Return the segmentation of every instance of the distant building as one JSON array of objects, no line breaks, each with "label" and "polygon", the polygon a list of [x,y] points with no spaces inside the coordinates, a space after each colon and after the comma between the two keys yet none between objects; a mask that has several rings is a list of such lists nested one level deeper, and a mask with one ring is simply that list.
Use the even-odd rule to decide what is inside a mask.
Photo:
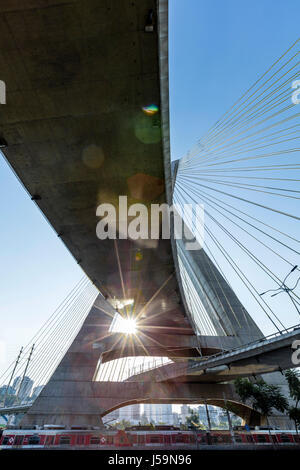
[{"label": "distant building", "polygon": [[144,413],[150,423],[156,424],[160,423],[169,424],[173,424],[173,420],[172,405],[170,404],[145,404],[144,407]]},{"label": "distant building", "polygon": [[179,418],[179,414],[175,412],[172,413],[173,419],[173,425],[175,426],[179,426],[180,422]]},{"label": "distant building", "polygon": [[31,394],[32,387],[34,382],[28,376],[24,376],[24,378],[20,377],[18,377],[14,380],[13,384],[13,388],[14,388],[16,392],[15,392],[21,400],[28,398]]},{"label": "distant building", "polygon": [[189,412],[189,407],[186,405],[182,405],[181,408],[181,421],[184,425],[186,422],[187,417],[190,413]]},{"label": "distant building", "polygon": [[104,424],[107,423],[107,424],[111,423],[111,424],[122,421],[128,421],[132,424],[137,424],[141,421],[140,406],[139,404],[134,404],[132,405],[128,405],[128,406],[117,409],[108,414],[104,416],[103,420]]},{"label": "distant building", "polygon": [[[227,413],[224,409],[210,405],[207,406],[211,425],[212,428],[217,427],[228,427],[228,417]],[[200,422],[206,426],[208,426],[208,421],[205,407],[206,406],[202,405],[198,407],[199,418]],[[242,421],[239,417],[230,412],[231,421],[233,425],[240,425]]]},{"label": "distant building", "polygon": [[222,413],[222,411],[220,408],[210,405],[208,405],[208,409],[211,423],[212,427],[214,426],[218,426],[220,422],[220,413]]},{"label": "distant building", "polygon": [[119,418],[120,420],[124,420],[132,422],[136,424],[140,421],[140,404],[134,404],[119,409]]},{"label": "distant building", "polygon": [[15,394],[15,389],[11,386],[10,385],[7,389],[7,385],[2,385],[4,386],[0,387],[0,398],[3,398],[6,394],[7,392],[7,395],[11,395]]},{"label": "distant building", "polygon": [[206,410],[204,405],[200,405],[198,408],[198,412],[199,418],[200,423],[201,423],[207,427],[208,427],[208,420]]},{"label": "distant building", "polygon": [[135,405],[131,405],[132,409],[132,416],[133,420],[138,421],[140,420],[141,412],[141,408],[140,404],[133,404]]},{"label": "distant building", "polygon": [[158,405],[160,406],[159,411],[161,413],[159,417],[159,421],[164,423],[167,424],[172,425],[173,423],[173,418],[172,405],[170,404],[161,404],[163,405]]},{"label": "distant building", "polygon": [[144,412],[141,416],[141,417],[140,421],[141,425],[148,425],[149,423],[149,421],[145,413]]},{"label": "distant building", "polygon": [[13,382],[13,387],[15,391],[17,391],[20,385],[22,378],[23,377],[18,376],[20,377],[15,378]]}]

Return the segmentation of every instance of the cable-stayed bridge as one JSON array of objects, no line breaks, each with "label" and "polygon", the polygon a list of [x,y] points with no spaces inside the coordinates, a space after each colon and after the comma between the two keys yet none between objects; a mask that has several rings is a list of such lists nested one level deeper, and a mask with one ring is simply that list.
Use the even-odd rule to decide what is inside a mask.
[{"label": "cable-stayed bridge", "polygon": [[[168,70],[168,22],[167,1],[116,2],[113,7],[91,0],[59,4],[32,0],[30,8],[22,1],[12,15],[9,5],[0,6],[0,15],[7,20],[0,35],[11,53],[1,57],[2,78],[9,84],[7,104],[1,118],[1,133],[5,143],[4,155],[32,198],[89,278],[84,277],[22,352],[18,362],[11,365],[1,378],[5,387],[2,414],[28,410],[21,425],[63,424],[95,426],[101,424],[101,417],[118,407],[137,402],[194,403],[205,401],[215,404],[234,403],[247,422],[259,422],[257,412],[240,402],[231,383],[235,377],[268,374],[266,380],[285,385],[280,371],[293,366],[291,345],[300,335],[295,327],[299,324],[298,266],[299,244],[298,230],[298,163],[299,115],[294,83],[299,79],[299,40],[279,56],[233,106],[229,109],[188,154],[175,163],[171,172],[169,135]],[[171,238],[158,237],[134,239],[126,236],[130,220],[118,222],[118,238],[99,240],[96,234],[97,208],[100,204],[112,204],[120,214],[119,195],[127,195],[128,205],[138,203],[150,209],[153,204],[173,204],[194,209],[182,215],[186,226],[196,237],[202,249],[186,250],[186,240],[178,239],[171,223]],[[23,403],[22,389],[26,376],[44,388],[32,404]],[[204,229],[195,213],[199,203],[205,206]],[[117,326],[125,317],[133,329],[125,334]],[[21,379],[14,396],[9,391],[18,375]]]}]

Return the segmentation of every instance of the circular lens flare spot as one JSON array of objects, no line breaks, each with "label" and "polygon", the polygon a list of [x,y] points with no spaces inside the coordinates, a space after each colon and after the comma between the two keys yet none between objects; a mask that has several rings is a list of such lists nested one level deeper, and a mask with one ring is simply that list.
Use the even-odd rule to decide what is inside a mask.
[{"label": "circular lens flare spot", "polygon": [[102,148],[96,145],[92,144],[84,148],[82,152],[82,158],[83,162],[88,168],[92,169],[96,169],[101,167],[104,161],[104,154]]}]

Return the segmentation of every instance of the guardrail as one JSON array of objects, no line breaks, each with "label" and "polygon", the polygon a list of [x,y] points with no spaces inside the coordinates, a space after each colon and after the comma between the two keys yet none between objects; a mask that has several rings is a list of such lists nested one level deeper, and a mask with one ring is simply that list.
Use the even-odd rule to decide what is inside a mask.
[{"label": "guardrail", "polygon": [[140,364],[139,366],[135,367],[128,371],[128,375],[126,379],[126,380],[131,377],[135,375],[138,375],[151,370],[157,369],[164,366],[175,362],[170,359],[169,359],[163,362],[162,364],[162,361],[156,361],[144,364]]},{"label": "guardrail", "polygon": [[265,341],[275,338],[281,335],[289,333],[299,329],[299,334],[300,332],[300,324],[296,325],[269,335],[261,338],[257,340],[241,345],[234,348],[223,350],[213,355],[207,356],[203,359],[205,360],[209,360],[234,352],[247,348],[250,346],[258,345]]}]

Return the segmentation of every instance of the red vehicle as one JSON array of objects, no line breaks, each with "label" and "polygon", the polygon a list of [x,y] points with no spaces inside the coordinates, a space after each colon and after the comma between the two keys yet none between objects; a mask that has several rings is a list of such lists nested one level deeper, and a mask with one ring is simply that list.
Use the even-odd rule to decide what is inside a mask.
[{"label": "red vehicle", "polygon": [[[109,430],[103,431],[97,430],[69,429],[52,429],[48,425],[47,429],[31,430],[20,429],[16,430],[5,429],[0,439],[0,449],[16,449],[21,448],[25,449],[40,448],[119,448],[126,447],[167,449],[172,448],[200,448],[204,445],[220,445],[233,444],[233,437],[230,432],[221,430],[208,432],[204,431],[185,431],[169,426],[158,426],[155,430],[141,426],[132,427],[125,430]],[[274,430],[270,431],[234,431],[234,444],[275,445],[300,445],[300,439],[296,432],[291,430],[285,431]]]}]

